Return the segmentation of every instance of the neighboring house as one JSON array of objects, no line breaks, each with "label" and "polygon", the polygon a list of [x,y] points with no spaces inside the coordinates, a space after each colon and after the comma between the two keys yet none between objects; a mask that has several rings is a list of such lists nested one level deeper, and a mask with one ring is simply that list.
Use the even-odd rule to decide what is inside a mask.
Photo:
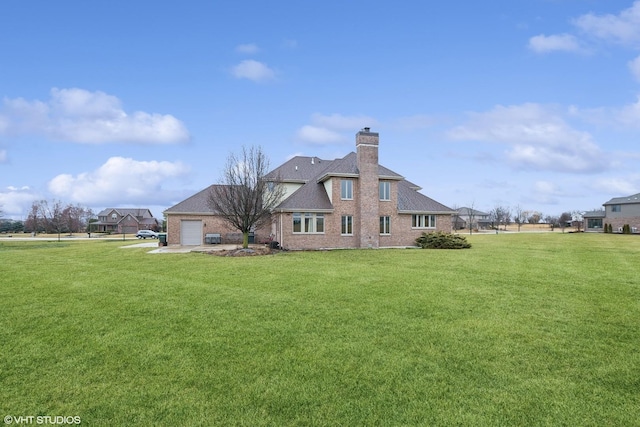
[{"label": "neighboring house", "polygon": [[490,228],[491,224],[488,213],[476,210],[466,207],[462,207],[457,210],[457,216],[455,213],[452,221],[454,228],[461,229],[469,229],[469,223],[472,223],[473,230],[480,230]]},{"label": "neighboring house", "polygon": [[137,231],[146,229],[156,231],[160,230],[161,223],[154,217],[149,209],[123,208],[107,208],[98,213],[98,221],[91,223],[91,232],[124,233],[137,233]]},{"label": "neighboring house", "polygon": [[[437,231],[451,232],[453,210],[418,192],[421,188],[407,181],[404,177],[378,164],[379,135],[365,128],[356,135],[356,150],[342,158],[328,161],[313,157],[296,156],[267,174],[265,179],[282,184],[285,188],[285,196],[273,213],[271,227],[255,231],[255,241],[260,242],[272,239],[279,242],[282,247],[290,249],[345,248],[371,248],[415,245],[415,239],[424,232]],[[202,244],[204,235],[208,233],[220,234],[224,243],[224,235],[233,232],[217,218],[207,205],[207,198],[210,192],[210,187],[166,210],[169,244]]]},{"label": "neighboring house", "polygon": [[598,232],[604,232],[604,224],[611,224],[613,232],[621,232],[624,225],[629,225],[633,233],[640,232],[640,193],[629,196],[613,198],[607,202],[603,204],[605,210],[587,212],[583,214],[585,231]]}]

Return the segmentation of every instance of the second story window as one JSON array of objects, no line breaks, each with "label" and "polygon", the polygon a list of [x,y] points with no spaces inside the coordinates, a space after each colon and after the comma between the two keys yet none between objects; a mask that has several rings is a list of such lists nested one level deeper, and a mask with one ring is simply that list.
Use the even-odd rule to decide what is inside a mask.
[{"label": "second story window", "polygon": [[380,182],[379,183],[379,199],[383,201],[387,201],[391,200],[390,195],[390,182],[386,181],[382,181]]},{"label": "second story window", "polygon": [[342,179],[341,182],[341,199],[346,200],[352,200],[353,198],[353,181],[349,179]]}]

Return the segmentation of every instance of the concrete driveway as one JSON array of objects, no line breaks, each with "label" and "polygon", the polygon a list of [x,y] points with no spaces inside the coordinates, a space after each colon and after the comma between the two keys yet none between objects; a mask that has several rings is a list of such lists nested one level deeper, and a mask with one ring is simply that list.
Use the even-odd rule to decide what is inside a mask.
[{"label": "concrete driveway", "polygon": [[177,253],[200,252],[220,251],[227,250],[235,250],[242,246],[236,245],[218,245],[196,246],[182,246],[178,245],[158,246],[158,241],[153,241],[121,246],[121,248],[155,248],[147,253],[159,254],[157,253]]}]

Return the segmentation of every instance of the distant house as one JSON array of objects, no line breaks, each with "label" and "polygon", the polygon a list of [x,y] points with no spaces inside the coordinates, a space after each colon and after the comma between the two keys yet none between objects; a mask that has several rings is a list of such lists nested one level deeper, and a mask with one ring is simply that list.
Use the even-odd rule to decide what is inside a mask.
[{"label": "distant house", "polygon": [[[400,175],[378,164],[379,135],[365,128],[356,134],[356,151],[336,160],[325,160],[314,157],[296,156],[267,174],[266,180],[280,183],[286,188],[283,199],[273,212],[271,225],[262,230],[255,230],[255,241],[276,240],[284,247],[292,249],[345,248],[371,248],[415,245],[415,240],[422,232],[439,231],[450,232],[453,210],[419,192],[420,187],[406,180]],[[223,237],[233,232],[211,211],[207,204],[210,188],[201,191],[165,211],[167,218],[169,244],[203,244],[205,234],[214,233]]]},{"label": "distant house", "polygon": [[131,208],[107,208],[98,213],[98,222],[91,222],[91,232],[121,233],[136,233],[140,230],[145,230],[145,229],[157,231],[161,229],[161,223],[154,217],[149,209]]},{"label": "distant house", "polygon": [[491,225],[490,214],[467,207],[461,207],[455,212],[453,219],[453,226],[457,229],[468,229],[471,222],[473,229],[480,230],[490,228]]},{"label": "distant house", "polygon": [[614,198],[603,204],[605,210],[585,212],[583,215],[585,231],[590,232],[603,232],[605,224],[610,224],[613,232],[621,232],[624,225],[629,225],[631,231],[635,233],[640,231],[640,193],[628,196]]}]

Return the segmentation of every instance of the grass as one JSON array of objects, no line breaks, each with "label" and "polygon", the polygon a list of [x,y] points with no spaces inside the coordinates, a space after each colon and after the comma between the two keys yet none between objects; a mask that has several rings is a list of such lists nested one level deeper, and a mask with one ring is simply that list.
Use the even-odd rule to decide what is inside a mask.
[{"label": "grass", "polygon": [[640,240],[635,236],[552,233],[467,236],[474,248],[460,251],[416,250],[367,250],[285,253],[275,256],[232,258],[193,254],[147,254],[145,249],[119,249],[123,242],[0,242],[0,300],[4,302],[0,322],[0,415],[54,415],[81,416],[83,425],[528,425],[640,425],[640,289],[639,270]]}]

